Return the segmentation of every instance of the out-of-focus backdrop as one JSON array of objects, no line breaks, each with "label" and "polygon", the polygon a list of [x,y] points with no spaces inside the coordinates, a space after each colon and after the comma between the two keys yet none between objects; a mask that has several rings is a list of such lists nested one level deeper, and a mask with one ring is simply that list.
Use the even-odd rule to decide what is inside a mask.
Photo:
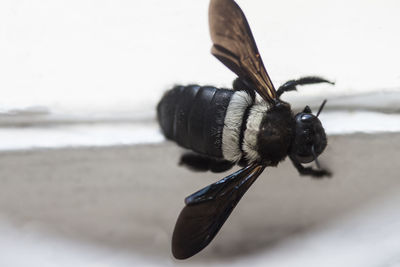
[{"label": "out-of-focus backdrop", "polygon": [[[211,43],[208,31],[208,0],[30,1],[6,1],[0,1],[0,230],[0,266],[119,266],[176,264],[169,252],[169,242],[175,219],[186,195],[222,177],[214,174],[196,174],[176,166],[181,150],[164,140],[158,129],[155,118],[155,106],[164,92],[175,84],[195,83],[229,87],[235,75],[209,54]],[[243,200],[211,246],[186,263],[194,265],[211,264],[248,264],[270,266],[399,266],[400,245],[397,166],[399,158],[400,104],[399,2],[394,0],[285,1],[237,0],[247,17],[267,69],[276,87],[288,80],[306,75],[319,75],[336,82],[336,86],[320,85],[301,88],[284,96],[297,110],[308,104],[314,109],[327,97],[328,103],[321,118],[330,137],[330,144],[321,161],[336,174],[331,180],[316,181],[300,178],[288,163],[265,173]]]}]

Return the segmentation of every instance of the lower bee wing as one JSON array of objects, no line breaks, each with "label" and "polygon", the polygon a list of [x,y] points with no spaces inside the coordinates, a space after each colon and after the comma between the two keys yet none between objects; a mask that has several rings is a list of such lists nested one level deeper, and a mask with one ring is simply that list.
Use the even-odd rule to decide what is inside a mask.
[{"label": "lower bee wing", "polygon": [[172,239],[172,252],[175,258],[180,259],[186,259],[196,254],[208,245],[216,235],[231,213],[244,194],[266,167],[256,164],[252,164],[228,176],[217,182],[206,187],[187,197],[185,200],[186,205],[181,212],[176,223]]},{"label": "lower bee wing", "polygon": [[274,86],[265,68],[248,23],[244,14],[238,5],[232,0],[211,0],[209,8],[209,19],[210,33],[213,44],[211,53],[221,61],[226,66],[239,76],[240,78],[253,85],[258,94],[268,102],[274,102],[277,96]]}]

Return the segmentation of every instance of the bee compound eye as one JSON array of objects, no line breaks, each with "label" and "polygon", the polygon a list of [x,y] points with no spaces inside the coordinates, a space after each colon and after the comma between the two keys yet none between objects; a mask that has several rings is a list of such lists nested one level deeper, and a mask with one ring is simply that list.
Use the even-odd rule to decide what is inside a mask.
[{"label": "bee compound eye", "polygon": [[313,115],[309,114],[303,114],[301,117],[301,121],[304,122],[311,122],[313,117]]}]

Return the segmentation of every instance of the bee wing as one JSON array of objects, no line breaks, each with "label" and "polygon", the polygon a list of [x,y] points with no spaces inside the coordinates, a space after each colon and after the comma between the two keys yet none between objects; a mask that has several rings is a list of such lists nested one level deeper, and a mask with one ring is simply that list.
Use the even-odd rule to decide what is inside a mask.
[{"label": "bee wing", "polygon": [[276,97],[276,92],[265,68],[246,18],[239,6],[232,0],[211,0],[209,8],[209,24],[211,37],[213,44],[211,53],[242,79],[254,85],[256,91],[268,102],[273,102]]},{"label": "bee wing", "polygon": [[206,187],[187,197],[185,200],[186,205],[181,212],[177,220],[173,234],[172,241],[172,252],[175,258],[180,259],[188,258],[196,254],[208,245],[216,235],[235,207],[244,194],[266,167],[264,166],[252,164],[228,176],[217,182]]}]

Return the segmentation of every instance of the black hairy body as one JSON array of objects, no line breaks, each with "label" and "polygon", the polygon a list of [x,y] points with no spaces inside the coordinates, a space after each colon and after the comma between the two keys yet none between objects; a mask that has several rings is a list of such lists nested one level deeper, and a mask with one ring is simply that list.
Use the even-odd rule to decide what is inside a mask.
[{"label": "black hairy body", "polygon": [[222,145],[222,135],[224,124],[224,119],[229,102],[234,92],[232,90],[220,89],[210,86],[188,85],[190,86],[177,86],[165,93],[162,99],[157,106],[157,114],[160,126],[164,134],[167,138],[176,142],[181,146],[206,156],[219,158],[223,158],[221,147]]},{"label": "black hairy body", "polygon": [[[225,158],[222,151],[223,141],[223,134],[228,107],[235,90],[221,89],[210,86],[188,85],[190,86],[177,86],[166,92],[157,107],[157,116],[163,133],[169,140],[174,141],[181,146],[196,152],[198,156],[193,155],[189,158],[186,154],[182,159],[184,164],[188,165],[194,169],[200,170],[223,171],[228,168],[219,168],[212,166],[212,162],[219,162],[223,165],[231,167],[238,162],[242,166],[253,162],[254,158],[247,158],[245,153],[242,149],[247,122],[252,119],[249,114],[255,100],[245,109],[240,128],[239,147],[243,153],[237,162],[226,163],[230,160]],[[282,101],[278,104],[272,106],[263,114],[259,129],[251,133],[256,141],[254,149],[259,155],[258,161],[269,166],[275,166],[286,157],[289,153],[295,129],[294,115],[289,104]],[[209,164],[209,169],[204,165]]]}]

